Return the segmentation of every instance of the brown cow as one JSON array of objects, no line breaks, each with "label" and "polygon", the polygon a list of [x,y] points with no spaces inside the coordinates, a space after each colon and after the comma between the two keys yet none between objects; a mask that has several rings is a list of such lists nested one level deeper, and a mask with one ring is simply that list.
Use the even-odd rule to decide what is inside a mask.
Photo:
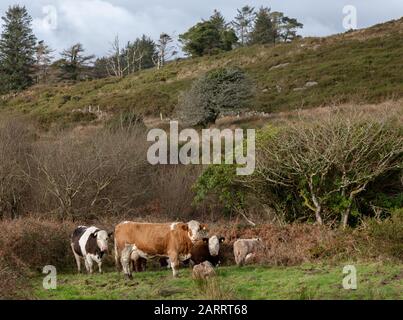
[{"label": "brown cow", "polygon": [[148,259],[155,257],[167,257],[170,259],[174,277],[178,276],[179,262],[190,258],[192,246],[197,240],[201,239],[207,235],[207,226],[195,221],[191,221],[187,223],[180,222],[170,223],[142,223],[125,221],[115,227],[115,261],[118,267],[120,262],[124,272],[127,277],[131,278],[131,260],[136,264],[141,258]]}]

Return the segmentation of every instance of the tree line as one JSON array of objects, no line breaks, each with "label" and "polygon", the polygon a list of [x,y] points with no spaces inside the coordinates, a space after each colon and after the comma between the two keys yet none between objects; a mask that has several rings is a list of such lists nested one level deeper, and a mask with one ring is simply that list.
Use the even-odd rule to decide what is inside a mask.
[{"label": "tree line", "polygon": [[292,41],[299,37],[296,31],[304,26],[295,19],[287,17],[284,13],[273,11],[269,8],[263,6],[256,11],[254,7],[246,6],[237,10],[237,14],[233,21],[227,22],[221,13],[216,9],[209,19],[199,22],[184,33],[176,37],[165,32],[155,41],[145,34],[122,46],[118,36],[114,39],[106,56],[97,58],[93,55],[87,55],[81,42],[74,44],[60,53],[60,58],[55,59],[54,52],[43,40],[38,40],[32,29],[32,19],[27,10],[24,6],[15,5],[10,7],[2,18],[3,24],[3,30],[0,37],[0,95],[25,89],[33,84],[63,81],[78,81],[88,79],[110,77],[123,77],[141,70],[154,67],[159,69],[164,67],[167,62],[177,56],[179,45],[187,56],[192,57],[210,55],[240,47],[258,44],[273,44]]}]

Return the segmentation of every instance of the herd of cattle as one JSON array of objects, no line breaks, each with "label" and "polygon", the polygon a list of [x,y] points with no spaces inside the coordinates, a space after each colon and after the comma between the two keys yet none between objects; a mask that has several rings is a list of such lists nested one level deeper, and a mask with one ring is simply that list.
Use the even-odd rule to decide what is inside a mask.
[{"label": "herd of cattle", "polygon": [[[83,259],[86,269],[89,273],[93,272],[94,263],[98,264],[99,272],[102,272],[102,259],[108,252],[108,241],[114,234],[114,249],[115,261],[118,271],[122,270],[126,277],[131,279],[133,271],[144,271],[148,259],[159,258],[160,265],[172,268],[174,278],[178,275],[180,263],[189,264],[195,267],[207,263],[212,266],[220,265],[220,244],[226,240],[216,235],[208,237],[208,226],[193,220],[187,223],[182,222],[166,223],[145,223],[126,221],[116,225],[114,232],[108,232],[93,226],[89,227],[81,226],[75,229],[71,237],[71,247],[77,264],[78,272],[81,272],[81,259]],[[242,265],[255,256],[262,240],[257,239],[238,239],[233,246],[235,261],[237,265]]]}]

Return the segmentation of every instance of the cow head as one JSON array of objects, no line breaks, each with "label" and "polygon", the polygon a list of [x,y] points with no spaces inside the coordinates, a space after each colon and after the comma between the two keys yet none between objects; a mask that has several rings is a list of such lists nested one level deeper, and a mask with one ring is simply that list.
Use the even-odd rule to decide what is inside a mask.
[{"label": "cow head", "polygon": [[208,246],[210,255],[213,256],[217,256],[219,253],[220,248],[220,244],[224,242],[225,240],[225,238],[223,237],[219,237],[215,235],[209,238],[203,238],[203,240]]},{"label": "cow head", "polygon": [[112,232],[108,233],[107,231],[103,230],[98,230],[91,235],[95,238],[96,238],[98,247],[99,248],[101,252],[107,252],[108,250],[108,241],[110,237],[111,237],[113,233]]},{"label": "cow head", "polygon": [[187,223],[188,229],[188,235],[192,242],[195,242],[201,239],[202,239],[208,235],[208,232],[207,225],[203,224],[201,224],[198,222],[193,220]]}]

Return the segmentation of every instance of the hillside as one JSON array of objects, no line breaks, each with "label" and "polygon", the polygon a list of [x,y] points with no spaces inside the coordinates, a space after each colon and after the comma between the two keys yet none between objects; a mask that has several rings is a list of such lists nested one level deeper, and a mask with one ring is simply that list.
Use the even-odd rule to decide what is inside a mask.
[{"label": "hillside", "polygon": [[[24,113],[34,117],[46,127],[53,122],[87,122],[124,111],[131,110],[153,118],[159,115],[170,116],[176,105],[179,93],[189,87],[192,80],[209,70],[224,66],[237,66],[245,70],[255,81],[257,89],[256,95],[250,109],[269,113],[303,108],[307,108],[351,102],[358,103],[376,103],[392,98],[401,98],[403,94],[403,75],[401,71],[403,52],[403,18],[364,29],[324,38],[307,38],[288,44],[282,44],[275,46],[257,46],[237,49],[220,55],[171,62],[163,70],[149,69],[122,79],[112,78],[82,82],[77,84],[60,83],[52,86],[36,86],[19,94],[0,97],[0,107],[1,111]],[[87,112],[90,106],[92,112]]]}]

